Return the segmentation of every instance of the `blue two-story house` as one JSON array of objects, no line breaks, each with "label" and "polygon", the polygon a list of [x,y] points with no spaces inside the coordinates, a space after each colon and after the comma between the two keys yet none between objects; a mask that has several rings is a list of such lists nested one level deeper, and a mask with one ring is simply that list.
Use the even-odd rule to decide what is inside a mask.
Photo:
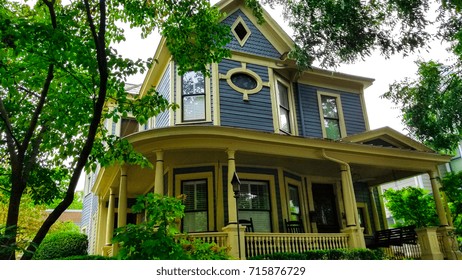
[{"label": "blue two-story house", "polygon": [[[140,96],[153,87],[167,99],[178,104],[179,109],[162,113],[143,126],[128,118],[122,118],[118,123],[105,122],[110,131],[125,137],[153,163],[154,169],[143,169],[137,166],[115,166],[99,169],[96,173],[87,175],[85,204],[82,223],[84,231],[89,235],[92,253],[111,254],[111,239],[115,227],[140,222],[141,216],[130,212],[130,203],[138,195],[152,192],[172,196],[186,194],[185,214],[180,227],[184,232],[231,248],[231,254],[237,255],[237,251],[246,252],[242,258],[277,250],[298,251],[327,248],[364,248],[375,232],[386,227],[386,219],[377,186],[383,183],[428,172],[432,180],[441,226],[448,225],[443,203],[438,193],[438,165],[447,162],[450,158],[439,155],[423,145],[389,128],[370,130],[364,98],[364,90],[373,83],[373,79],[344,74],[316,68],[300,73],[294,62],[287,58],[287,54],[293,47],[293,41],[268,14],[264,13],[266,22],[260,25],[241,0],[223,0],[216,5],[228,15],[222,21],[231,27],[233,39],[229,46],[233,56],[210,66],[210,78],[193,71],[179,77],[175,63],[163,39],[160,43],[154,56],[156,62],[149,71],[139,91]],[[240,227],[242,242],[236,243],[237,218],[253,221],[250,230]],[[237,205],[231,180],[236,173],[240,181],[240,197]],[[300,240],[295,248],[288,237]],[[252,248],[258,238],[260,246]],[[297,223],[296,233],[290,226]]]}]

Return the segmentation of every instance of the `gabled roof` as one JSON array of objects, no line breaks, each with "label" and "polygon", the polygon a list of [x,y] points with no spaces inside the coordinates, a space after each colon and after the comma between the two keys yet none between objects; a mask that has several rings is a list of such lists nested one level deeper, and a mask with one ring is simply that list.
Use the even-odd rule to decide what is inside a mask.
[{"label": "gabled roof", "polygon": [[352,135],[341,139],[342,142],[349,142],[377,146],[396,148],[424,152],[434,152],[434,151],[422,144],[408,137],[389,127],[384,127],[378,129],[367,131],[363,133]]},{"label": "gabled roof", "polygon": [[[250,8],[246,7],[244,0],[222,0],[215,5],[224,13],[228,16],[240,9],[255,26],[271,43],[282,56],[272,63],[281,63],[287,67],[295,69],[296,67],[295,61],[287,59],[287,54],[294,48],[294,42],[291,38],[262,6],[262,11],[265,22],[261,24],[258,23]],[[140,90],[140,94],[142,95],[153,86],[157,86],[169,64],[171,59],[171,54],[167,47],[165,38],[162,36],[153,58],[153,63],[146,75]],[[361,90],[366,88],[372,84],[374,79],[341,73],[315,67],[310,70],[305,72],[302,77],[309,82],[313,80],[322,81],[326,83],[331,83],[335,80],[339,83],[354,84],[357,88],[359,84]]]},{"label": "gabled roof", "polygon": [[268,36],[271,42],[281,55],[287,54],[289,52],[293,49],[294,43],[290,37],[272,17],[268,13],[264,8],[262,9],[263,13],[263,17],[265,21],[263,24],[258,24],[257,20],[253,15],[251,10],[245,6],[244,0],[222,0],[216,4],[220,11],[221,11],[227,15],[234,13],[237,9],[241,9],[251,21],[252,21],[256,28],[260,30],[266,36]]}]

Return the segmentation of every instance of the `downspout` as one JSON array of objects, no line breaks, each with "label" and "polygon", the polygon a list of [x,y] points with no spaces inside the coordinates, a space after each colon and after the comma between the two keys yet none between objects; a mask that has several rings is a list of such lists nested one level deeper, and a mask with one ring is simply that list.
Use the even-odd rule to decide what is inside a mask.
[{"label": "downspout", "polygon": [[345,208],[345,213],[346,217],[347,227],[355,227],[357,224],[357,219],[356,202],[354,194],[350,167],[348,163],[344,161],[334,158],[327,156],[325,149],[322,149],[322,156],[326,159],[337,163],[341,165],[341,171],[342,185]]}]

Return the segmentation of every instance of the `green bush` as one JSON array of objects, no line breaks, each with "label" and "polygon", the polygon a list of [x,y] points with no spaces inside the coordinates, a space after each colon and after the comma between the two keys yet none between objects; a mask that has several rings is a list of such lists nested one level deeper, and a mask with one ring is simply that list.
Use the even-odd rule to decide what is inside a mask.
[{"label": "green bush", "polygon": [[60,258],[60,260],[113,260],[117,259],[113,257],[109,257],[98,255],[79,255],[75,256],[69,256],[71,257]]},{"label": "green bush", "polygon": [[73,232],[59,232],[48,235],[42,242],[35,253],[33,259],[38,260],[43,260],[60,259],[72,256],[76,256],[87,255],[88,243],[87,237],[85,234]]},{"label": "green bush", "polygon": [[362,249],[334,249],[330,250],[318,250],[308,251],[301,253],[279,253],[260,255],[250,258],[252,260],[382,260],[387,259],[383,251],[379,249],[378,250]]}]

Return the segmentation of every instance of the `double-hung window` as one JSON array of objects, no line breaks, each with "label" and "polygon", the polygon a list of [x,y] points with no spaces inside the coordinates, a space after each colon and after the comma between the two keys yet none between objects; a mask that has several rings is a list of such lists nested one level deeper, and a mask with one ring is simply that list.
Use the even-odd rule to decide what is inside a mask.
[{"label": "double-hung window", "polygon": [[320,93],[319,98],[320,111],[323,133],[323,137],[328,139],[337,140],[347,135],[346,134],[344,126],[343,115],[340,104],[340,97],[337,95],[326,94]]},{"label": "double-hung window", "polygon": [[277,84],[277,89],[279,101],[279,112],[280,130],[287,133],[291,133],[290,117],[289,96],[289,91],[287,86],[278,81]]},{"label": "double-hung window", "polygon": [[204,75],[200,72],[191,71],[186,73],[181,77],[182,95],[182,121],[186,122],[195,121],[202,121],[206,120],[206,103],[205,86],[205,82]]},{"label": "double-hung window", "polygon": [[260,232],[271,232],[271,214],[270,203],[269,186],[268,182],[264,181],[249,181],[241,180],[241,185],[239,201],[238,205],[239,207],[239,217],[243,219],[247,219],[252,218],[254,225],[255,231]]},{"label": "double-hung window", "polygon": [[203,232],[208,230],[208,201],[207,182],[206,178],[201,180],[183,181],[182,184],[182,193],[186,195],[185,204],[185,214],[183,220],[183,232]]}]

